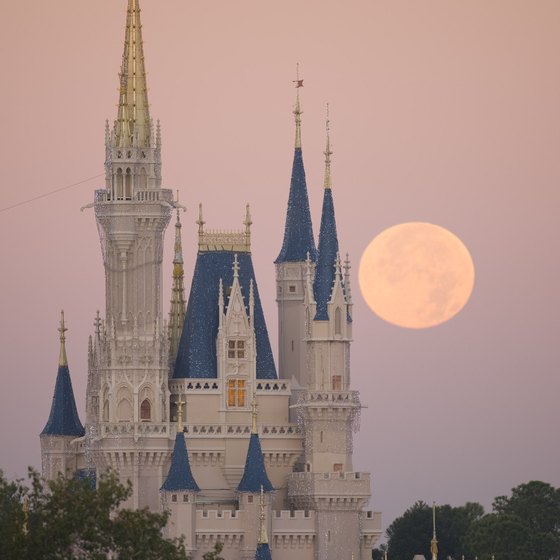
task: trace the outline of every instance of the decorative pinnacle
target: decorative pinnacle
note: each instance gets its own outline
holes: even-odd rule
[[[433,523],[433,537],[431,541],[431,546],[432,560],[437,560],[438,548],[437,544],[438,542],[436,536],[436,523],[435,512],[436,506],[434,500],[432,509]]]
[[[246,234],[250,235],[250,228],[253,222],[252,222],[250,210],[250,206],[248,203],[246,206],[246,214],[245,221],[242,223],[245,225],[246,229]]]
[[[295,144],[295,148],[301,148],[301,116],[302,112],[300,104],[299,93],[299,88],[303,87],[303,79],[300,79],[299,74],[299,63],[297,63],[296,68],[296,79],[292,82],[296,84],[296,102],[293,113],[295,117],[296,129]]]
[[[176,208],[177,214],[175,228],[175,234],[174,257],[173,262],[174,266],[173,273],[174,277],[182,277],[184,273],[183,268],[183,257],[182,253],[181,232],[180,210],[179,199],[179,194],[177,190],[177,199]]]
[[[198,230],[199,236],[203,234],[204,233],[204,229],[205,221],[203,220],[202,203],[199,203],[199,216],[197,221],[195,222],[198,226]]]
[[[267,544],[268,540],[265,523],[265,510],[264,489],[261,484],[260,493],[260,516],[259,514],[260,522],[260,528],[259,533],[258,544]]]
[[[96,312],[96,316],[94,320],[95,333],[96,337],[99,337],[101,332],[101,324],[100,313],[98,309]]]
[[[239,269],[238,256],[236,252],[234,255],[233,268],[232,266],[233,272],[233,278],[239,278]]]
[[[327,102],[326,132],[326,148],[324,152],[325,158],[325,167],[324,188],[328,189],[332,188],[331,173],[331,161],[330,157],[333,153],[330,148],[330,130],[329,109],[329,105]]]
[[[68,363],[65,346],[65,333],[68,329],[65,327],[64,316],[64,312],[62,309],[61,314],[59,331],[60,335],[60,349],[59,362],[59,366],[67,366]]]
[[[251,406],[252,412],[251,410],[252,420],[252,426],[251,433],[256,434],[258,433],[257,424],[257,408],[256,393],[253,393],[253,397],[252,399]]]
[[[179,396],[179,400],[177,401],[176,401],[178,417],[177,415],[177,433],[182,433],[183,431],[183,418],[182,413],[183,405],[187,403],[181,400],[181,396]]]

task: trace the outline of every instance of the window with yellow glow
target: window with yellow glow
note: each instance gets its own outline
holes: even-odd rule
[[[227,403],[228,407],[245,407],[246,397],[246,387],[245,380],[237,379],[229,379],[228,382]]]

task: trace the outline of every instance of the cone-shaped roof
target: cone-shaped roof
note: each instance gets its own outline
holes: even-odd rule
[[[84,436],[85,432],[84,428],[79,418],[76,406],[68,365],[65,346],[65,335],[66,329],[64,323],[64,315],[62,311],[61,316],[61,322],[59,330],[60,334],[60,351],[59,364],[50,414],[46,425],[40,435]]]
[[[185,319],[173,375],[174,378],[217,378],[217,366],[216,341],[219,323],[219,307],[218,303],[220,278],[225,288],[233,285],[233,273],[232,266],[236,253],[232,251],[221,251],[211,250],[198,252]],[[251,254],[247,252],[237,252],[239,281],[245,300],[246,310],[249,314],[249,297],[251,280],[253,280],[254,308],[254,326],[256,341],[256,375],[258,379],[276,379],[277,375],[269,338],[252,263]]]
[[[194,478],[191,469],[186,446],[184,433],[179,431],[176,435],[173,453],[172,454],[171,465],[166,479],[161,488],[162,491],[183,491],[198,492],[200,489]]]
[[[137,137],[139,146],[146,147],[150,145],[150,121],[145,64],[144,59],[139,0],[128,0],[127,15],[124,48],[120,76],[120,88],[118,113],[116,123],[116,141],[118,146],[128,147],[133,145],[135,137]]]
[[[271,552],[268,543],[258,543],[255,556],[255,560],[272,560]]]
[[[262,486],[263,492],[273,492],[274,489],[268,477],[264,463],[260,441],[257,433],[251,433],[250,439],[243,476],[237,488],[237,492],[255,493],[259,493]]]
[[[330,299],[335,278],[335,268],[338,251],[338,242],[332,192],[332,188],[324,188],[324,195],[319,240],[319,247],[314,284],[313,285],[314,296],[317,306],[315,320],[328,320],[327,305]]]

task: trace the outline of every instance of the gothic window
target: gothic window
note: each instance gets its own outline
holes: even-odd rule
[[[125,194],[124,198],[127,200],[131,200],[132,198],[132,174],[130,168],[127,168],[125,178]]]
[[[147,399],[146,399],[142,401],[140,408],[140,417],[141,421],[150,421],[151,419],[151,405],[149,400]]]
[[[117,200],[122,200],[123,196],[123,178],[122,169],[118,168],[116,175],[115,195]]]
[[[229,379],[227,387],[227,407],[245,407],[246,399],[246,384],[245,380],[239,379]]]
[[[342,389],[342,376],[340,375],[333,375],[332,378],[332,390],[335,391],[341,391]]]
[[[119,401],[117,409],[118,421],[132,421],[132,408],[131,404],[129,400],[125,398]]]
[[[335,311],[335,334],[337,335],[341,335],[342,327],[341,309],[338,306]]]
[[[242,340],[228,340],[228,359],[245,359],[245,342]]]

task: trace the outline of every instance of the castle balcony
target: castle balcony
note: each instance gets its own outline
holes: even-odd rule
[[[360,510],[368,503],[370,495],[370,474],[365,472],[326,472],[322,473],[304,472],[302,473],[291,473],[288,477],[288,499],[299,509],[310,509],[317,510],[326,509],[343,511],[352,510]]]
[[[109,203],[107,202],[122,203],[138,202],[147,203],[166,203],[172,206],[173,202],[173,192],[169,189],[163,189],[148,189],[136,190],[131,197],[122,197],[118,198],[112,197],[111,192],[106,189],[97,189],[95,192],[95,203]]]
[[[120,438],[124,436],[132,437],[136,439],[139,437],[163,437],[167,438],[170,433],[170,423],[140,422],[118,422],[114,423],[108,422],[100,422],[97,428],[97,437],[104,438],[109,438],[113,437]],[[173,435],[176,433],[173,431]]]
[[[190,423],[187,428],[188,437],[195,439],[198,438],[222,438],[226,437],[230,438],[235,437],[246,439],[250,436],[251,430],[251,426],[244,424],[194,424]],[[259,435],[264,438],[301,439],[301,434],[297,425],[293,424],[269,425],[259,425]]]
[[[358,391],[306,391],[301,393],[300,399],[297,405],[332,406],[333,404],[340,405],[346,405],[353,408],[357,406],[361,406]]]
[[[174,379],[170,380],[169,385],[170,390],[173,395],[196,394],[222,394],[222,380],[215,378],[208,379],[190,378],[183,379]],[[288,396],[291,394],[291,386],[290,381],[282,379],[274,380],[256,380],[256,389],[257,395],[263,395],[276,394]]]

